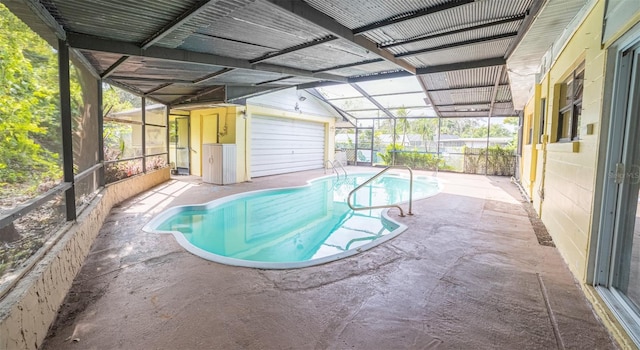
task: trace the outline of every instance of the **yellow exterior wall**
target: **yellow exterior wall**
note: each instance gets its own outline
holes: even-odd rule
[[[521,181],[524,189],[531,199],[534,196],[537,165],[540,119],[540,110],[539,106],[540,86],[536,84],[534,97],[528,102],[523,111],[524,116],[523,135],[524,140],[522,150],[522,159],[520,167]]]
[[[335,128],[335,119],[333,118],[309,115],[285,111],[267,107],[251,106],[246,107],[236,106],[224,106],[191,111],[190,127],[191,157],[191,175],[202,176],[202,144],[209,143],[215,143],[236,144],[237,164],[237,182],[243,182],[251,180],[250,175],[250,139],[251,115],[253,114],[319,122],[325,124],[325,159],[333,160],[334,156],[335,141],[333,135]]]
[[[201,109],[192,111],[190,120],[191,144],[191,175],[202,176],[202,144],[213,143],[236,144],[236,121],[238,112],[236,106],[221,106],[221,107]]]
[[[547,102],[545,127],[542,145],[532,146],[529,154],[523,158],[528,164],[522,167],[523,177],[530,181],[529,188],[534,204],[560,252],[576,277],[584,281],[586,276],[589,237],[591,229],[596,168],[598,153],[599,126],[602,108],[605,61],[605,51],[600,47],[605,1],[599,1],[591,10],[584,21],[569,40],[564,48],[543,79],[534,96],[527,106],[527,110],[534,109],[534,115],[539,117],[540,99],[545,97]],[[580,140],[572,142],[555,142],[557,127],[559,97],[559,87],[578,65],[585,61],[585,79],[583,97],[583,109],[579,128]],[[587,135],[587,124],[593,126],[594,133]],[[533,157],[533,149],[539,150],[541,156]],[[540,194],[536,189],[542,189]]]

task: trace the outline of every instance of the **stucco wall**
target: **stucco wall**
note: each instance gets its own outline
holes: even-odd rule
[[[77,220],[43,258],[0,302],[0,349],[37,349],[45,338],[49,327],[55,319],[57,311],[64,299],[77,273],[80,269],[105,219],[114,205],[137,194],[169,180],[169,168],[164,168],[159,170],[109,185],[99,194],[81,214]]]

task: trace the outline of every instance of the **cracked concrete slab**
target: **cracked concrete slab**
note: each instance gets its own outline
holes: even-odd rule
[[[321,170],[255,179],[250,183],[221,186],[203,184],[198,178],[180,177],[123,203],[112,211],[74,283],[44,344],[43,349],[461,349],[551,349],[555,348],[612,349],[617,348],[599,321],[555,248],[540,245],[517,190],[508,178],[444,173],[438,175],[446,183],[442,194],[413,203],[415,215],[397,219],[409,226],[408,230],[395,238],[361,254],[319,266],[292,270],[264,270],[227,266],[204,260],[187,252],[169,235],[152,234],[141,231],[142,226],[162,210],[175,205],[202,203],[230,194],[260,189],[304,184],[306,180],[324,175]]]

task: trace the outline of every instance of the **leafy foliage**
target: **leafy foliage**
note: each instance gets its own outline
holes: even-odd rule
[[[34,184],[47,179],[57,179],[61,177],[59,108],[58,104],[59,94],[57,76],[57,56],[52,48],[12,14],[8,10],[4,5],[0,4],[0,78],[2,82],[0,86],[0,185],[30,181]]]
[[[404,151],[404,146],[397,144],[389,144],[386,148],[384,153],[378,153],[379,156],[383,161],[385,165],[404,165],[414,169],[420,169],[435,170],[436,168],[441,169],[446,169],[447,167],[443,159],[440,158],[433,154],[414,151]]]

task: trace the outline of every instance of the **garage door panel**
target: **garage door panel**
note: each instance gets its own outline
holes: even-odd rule
[[[298,163],[288,164],[285,166],[281,164],[270,164],[269,166],[265,166],[259,173],[264,175],[255,175],[258,176],[264,176],[268,175],[289,173],[291,172],[309,170],[308,167],[311,166],[315,166],[318,164],[314,164],[302,162]]]
[[[324,164],[325,129],[324,124],[320,123],[275,117],[258,116],[254,115],[251,122],[251,176],[254,177],[323,168]]]
[[[307,150],[296,150],[295,153],[287,152],[278,152],[278,150],[265,150],[257,151],[251,155],[251,159],[256,160],[260,158],[271,156],[280,157],[291,157],[295,156],[306,157],[312,157],[317,160],[324,157],[324,152],[320,152],[316,150],[309,149]]]
[[[252,139],[252,148],[257,150],[268,149],[286,150],[309,149],[318,149],[324,147],[324,142],[310,141],[311,142],[297,141],[278,141],[280,142],[272,141],[268,141],[258,140],[254,142]]]
[[[280,162],[281,155],[266,155],[255,158],[252,157],[252,165],[257,165],[280,164],[287,164],[300,163],[304,162],[312,164],[318,164],[321,168],[322,163],[317,156],[314,158],[309,155],[303,154],[296,155],[291,155],[286,163]]]

